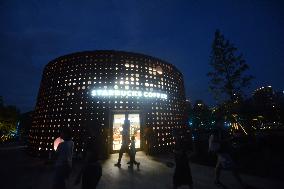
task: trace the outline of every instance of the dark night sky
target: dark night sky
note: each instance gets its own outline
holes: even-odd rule
[[[250,74],[254,75],[255,79],[249,93],[256,87],[264,85],[271,85],[278,90],[283,89],[284,53],[284,1],[264,0],[250,0],[245,1],[237,0],[210,0],[206,1],[188,0],[181,1],[175,0],[145,0],[137,1],[131,0],[127,1],[119,0],[92,0],[88,1],[70,0],[63,1],[57,0],[53,1],[49,0],[0,0],[0,19],[1,23],[0,38],[0,59],[1,63],[0,74],[0,94],[4,99],[5,104],[16,105],[24,112],[34,108],[44,65],[56,57],[77,51],[107,49],[122,50],[142,53],[160,58],[174,64],[184,75],[187,96],[193,101],[197,99],[202,99],[207,103],[213,105],[214,101],[208,90],[208,79],[205,74],[211,69],[208,65],[211,45],[215,31],[218,27],[226,38],[233,42],[244,55],[247,62],[250,66]]]

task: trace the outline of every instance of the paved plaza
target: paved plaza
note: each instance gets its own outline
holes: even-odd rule
[[[172,189],[172,177],[174,169],[170,166],[167,166],[174,160],[168,156],[163,156],[157,157],[147,156],[142,152],[137,152],[137,161],[141,162],[140,170],[136,170],[136,166],[133,170],[128,169],[127,162],[130,157],[124,156],[122,160],[122,166],[119,168],[114,166],[118,158],[118,154],[112,154],[109,159],[103,162],[103,175],[98,185],[98,189]],[[0,149],[0,159],[1,171],[0,176],[1,182],[0,189],[51,189],[53,169],[52,165],[48,164],[44,161],[37,158],[28,157],[25,153],[25,149],[20,147],[16,148],[4,148]],[[194,188],[199,189],[208,189],[219,188],[213,185],[214,172],[214,168],[195,164],[191,164],[193,178],[194,184]],[[254,188],[263,189],[280,188],[284,188],[284,182],[246,175],[242,175],[243,179]],[[226,172],[221,175],[225,185],[230,189],[235,189],[240,188],[229,172]],[[71,176],[68,182],[68,189],[79,189],[80,185],[75,186],[73,183],[80,167],[79,163],[75,163]]]

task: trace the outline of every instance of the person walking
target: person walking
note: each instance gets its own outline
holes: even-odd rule
[[[224,169],[232,171],[233,175],[242,188],[247,188],[247,186],[242,180],[236,168],[236,166],[230,154],[230,142],[231,138],[227,135],[226,134],[223,129],[223,125],[224,123],[222,119],[217,119],[216,122],[216,128],[210,136],[209,139],[209,152],[213,153],[217,156],[217,160],[215,168],[215,177],[214,184],[220,187],[224,187],[224,185],[220,180],[221,171]]]
[[[90,136],[87,140],[85,150],[85,155],[83,164],[82,168],[77,177],[75,180],[75,184],[79,184],[81,179],[82,181],[82,189],[96,189],[97,186],[102,175],[102,167],[100,162],[102,150],[101,147],[101,138],[97,136],[96,139],[94,136]]]
[[[129,164],[131,165],[127,166],[132,169],[133,168],[133,164],[137,165],[137,167],[139,170],[140,162],[137,162],[135,159],[136,152],[135,143],[135,136],[132,136],[131,139],[130,149],[129,153],[130,157],[130,160]]]
[[[55,165],[55,171],[54,178],[53,189],[65,189],[66,187],[65,180],[69,177],[72,167],[72,161],[73,153],[74,143],[71,139],[71,129],[67,127],[63,127],[61,131],[60,138],[62,138],[64,141],[59,144],[56,150],[55,157],[56,160]]]
[[[121,167],[121,160],[124,153],[128,153],[129,155],[129,145],[130,141],[129,130],[129,124],[126,120],[124,124],[123,123],[122,139],[122,144],[120,149],[119,154],[118,162],[115,164],[114,165],[118,167]]]
[[[189,189],[193,189],[193,183],[190,165],[189,164],[189,160],[184,140],[179,136],[178,137],[176,141],[174,152],[175,158],[175,164],[176,164],[173,177],[173,189],[177,189],[179,187],[183,185],[188,185]]]

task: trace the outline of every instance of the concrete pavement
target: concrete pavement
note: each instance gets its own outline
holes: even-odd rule
[[[170,162],[174,162],[172,158],[163,156],[157,157],[146,156],[143,152],[138,152],[136,158],[141,163],[140,170],[136,170],[136,166],[133,170],[128,169],[128,165],[126,164],[130,157],[124,156],[122,160],[122,166],[119,168],[114,166],[118,158],[118,154],[112,154],[109,159],[103,162],[103,175],[98,185],[98,189],[172,189],[172,179],[174,168],[169,167],[166,165]],[[22,148],[11,148],[13,149],[0,150],[0,163],[1,169],[0,178],[1,180],[0,189],[16,189],[20,188],[27,189],[51,189],[52,183],[53,167],[40,159],[27,156]],[[194,184],[194,188],[199,189],[214,189],[219,188],[213,185],[214,172],[214,168],[195,164],[191,164],[193,178]],[[243,180],[255,188],[261,189],[284,188],[284,182],[246,175],[242,175]],[[225,171],[222,175],[222,179],[227,188],[234,189],[240,188],[232,176],[230,172]],[[73,183],[80,167],[79,163],[75,163],[72,173],[67,184],[69,189],[79,189],[80,185],[74,185]],[[188,187],[180,187],[184,189]]]

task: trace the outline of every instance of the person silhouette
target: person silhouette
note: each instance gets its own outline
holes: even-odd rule
[[[60,139],[61,137],[64,141],[59,144],[56,150],[55,155],[56,162],[55,163],[55,173],[54,178],[53,189],[64,189],[66,188],[65,181],[69,176],[72,168],[72,163],[73,153],[74,143],[71,139],[71,130],[69,127],[65,127],[61,129]]]
[[[153,130],[151,126],[147,125],[144,130],[145,147],[145,151],[146,155],[148,155],[152,154],[152,150],[153,140],[154,135]]]
[[[129,146],[130,140],[129,129],[130,125],[129,120],[125,120],[124,124],[121,126],[123,126],[122,135],[122,143],[121,147],[119,151],[119,156],[118,161],[115,165],[115,166],[120,167],[121,167],[121,160],[124,153],[128,153],[129,155]]]
[[[85,150],[85,155],[83,164],[82,168],[77,177],[75,180],[75,184],[78,184],[82,178],[82,189],[95,189],[97,186],[102,175],[102,167],[100,162],[102,150],[101,147],[101,138],[98,134],[97,136],[89,136],[86,143]]]
[[[175,160],[175,164],[176,164],[173,177],[173,188],[176,189],[181,186],[184,185],[188,185],[190,189],[194,188],[193,187],[193,183],[190,165],[189,164],[189,159],[187,153],[185,140],[179,136],[176,138],[176,142],[174,150]]]
[[[210,151],[216,154],[217,158],[217,160],[215,168],[215,177],[214,184],[221,187],[224,187],[224,185],[220,180],[221,171],[224,169],[229,170],[233,173],[233,175],[239,184],[242,188],[247,188],[247,184],[243,182],[238,171],[237,170],[235,163],[232,158],[230,154],[230,150],[231,146],[230,144],[231,138],[228,134],[223,128],[224,122],[223,118],[217,118],[216,123],[216,128],[209,138],[209,151]]]
[[[138,170],[139,169],[140,163],[135,160],[136,151],[135,144],[135,136],[132,136],[131,138],[130,151],[129,149],[130,160],[129,164],[131,164],[127,167],[132,168],[133,168],[133,164],[137,165]]]

